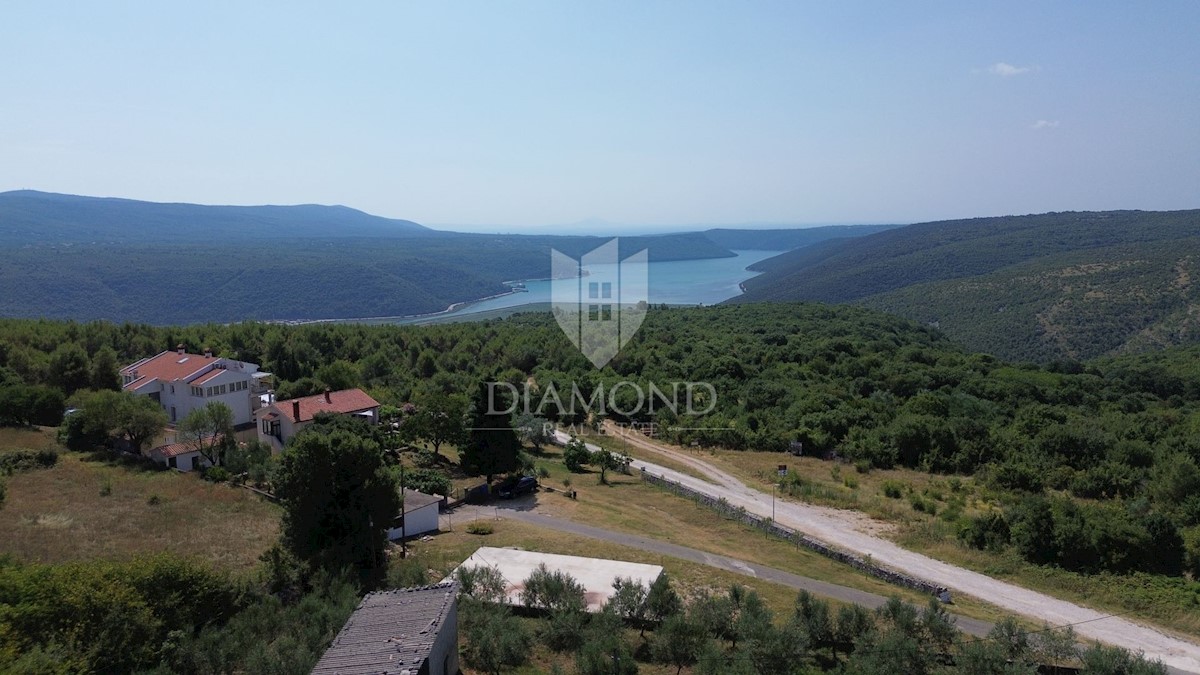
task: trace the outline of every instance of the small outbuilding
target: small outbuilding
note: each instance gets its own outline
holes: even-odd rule
[[[454,675],[459,672],[458,651],[456,585],[452,582],[435,586],[368,593],[362,600],[312,671],[313,675]]]
[[[197,470],[210,466],[210,464],[191,443],[176,442],[152,448],[148,454],[152,459],[159,463],[182,472]]]
[[[440,506],[443,502],[443,497],[427,494],[413,490],[403,490],[403,513],[396,517],[388,533],[389,539],[394,540],[416,536],[429,532],[438,531]]]

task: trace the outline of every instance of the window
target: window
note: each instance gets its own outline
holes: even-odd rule
[[[599,305],[589,305],[588,312],[588,321],[597,321],[599,318]]]
[[[588,295],[589,299],[597,299],[599,296],[599,283],[595,282],[590,282],[588,286]]]
[[[612,282],[604,282],[602,285],[602,298],[608,299],[612,297]]]
[[[606,304],[601,306],[601,317],[600,317],[602,321],[612,321],[612,305]]]
[[[177,466],[177,458],[173,456],[168,459],[168,466],[172,468],[176,468]]]

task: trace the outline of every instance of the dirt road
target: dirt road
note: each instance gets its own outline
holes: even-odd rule
[[[1183,672],[1200,673],[1200,644],[1180,639],[1121,617],[1109,617],[1104,613],[1002,581],[907,550],[876,534],[882,525],[858,512],[778,500],[773,505],[777,522],[848,551],[872,558],[875,562],[980,599],[1004,609],[1052,625],[1072,624],[1081,637],[1144,652],[1147,656]],[[634,460],[633,470],[645,470],[724,500],[766,518],[772,515],[772,495],[747,486],[738,479],[699,458],[652,441],[635,432],[624,435],[628,442],[640,449],[660,454],[678,464],[683,464],[709,478],[710,482],[649,462]]]

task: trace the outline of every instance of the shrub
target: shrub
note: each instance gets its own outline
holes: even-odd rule
[[[563,461],[568,470],[575,473],[582,472],[584,465],[588,464],[591,460],[591,453],[587,448],[585,443],[581,440],[577,438],[573,438],[565,447],[563,455]]]
[[[10,475],[15,473],[43,468],[53,467],[58,461],[58,455],[55,450],[49,449],[35,450],[20,448],[0,453],[0,474]]]
[[[901,482],[890,480],[885,480],[882,484],[882,492],[887,498],[897,499],[901,498],[903,494],[903,486]]]
[[[473,521],[466,526],[466,530],[469,534],[480,535],[489,535],[495,532],[494,527],[491,523],[477,521]]]
[[[914,492],[909,494],[908,500],[913,509],[918,512],[922,512],[931,515],[936,515],[937,509],[937,505],[935,501],[926,498],[921,495]]]
[[[859,459],[854,462],[855,471],[860,474],[867,474],[871,471],[872,465],[869,459]]]
[[[537,472],[539,478],[544,479],[549,478],[550,474],[549,470],[544,466],[539,466]]]
[[[51,650],[66,649],[65,658],[72,666],[62,672],[131,672],[150,667],[159,661],[170,630],[177,629],[189,633],[203,625],[225,622],[243,603],[243,589],[228,575],[196,563],[167,556],[158,556],[121,563],[96,561],[52,565],[30,564],[0,565],[0,593],[11,610],[0,618],[0,671],[10,672],[8,657],[38,647]]]
[[[401,472],[397,466],[393,471],[403,487],[427,494],[447,495],[451,492],[452,484],[449,475],[439,469],[427,468],[406,469]]]
[[[157,506],[162,502],[162,498],[156,494],[151,494],[146,501],[147,505],[152,506]]]
[[[222,482],[230,480],[231,475],[228,470],[220,466],[214,466],[208,468],[203,471],[203,479],[214,482]]]
[[[554,613],[573,612],[583,612],[586,608],[585,587],[568,574],[559,570],[551,571],[544,564],[540,564],[525,581],[521,596],[522,605],[531,608],[544,609]]]
[[[111,495],[112,491],[112,484],[111,479],[106,478],[102,483],[99,492],[100,496],[105,497]]]
[[[426,585],[429,581],[423,561],[412,557],[396,558],[392,560],[388,570],[387,579],[388,588],[408,588]]]
[[[1010,533],[1008,529],[1008,522],[1001,513],[989,512],[967,520],[959,529],[959,540],[974,549],[984,549],[997,550],[1008,544]]]
[[[459,598],[465,597],[482,602],[499,603],[505,599],[507,582],[497,568],[485,565],[473,567],[463,565],[456,570],[455,575],[459,585]]]
[[[851,476],[845,476],[843,480],[843,484],[850,489],[857,489],[859,486],[859,481],[855,477]]]
[[[461,603],[460,616],[460,625],[465,644],[462,653],[465,661],[474,668],[487,672],[500,672],[504,666],[519,666],[528,660],[532,640],[524,626],[505,605],[470,601]]]

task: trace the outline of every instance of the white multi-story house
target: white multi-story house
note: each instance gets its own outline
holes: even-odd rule
[[[180,421],[191,411],[213,401],[225,403],[233,412],[234,426],[254,423],[254,413],[262,404],[262,396],[267,393],[266,385],[271,373],[258,371],[258,365],[224,357],[214,357],[208,349],[201,355],[186,353],[182,344],[174,351],[167,351],[134,363],[121,370],[123,390],[148,396],[162,405],[172,423]]]

